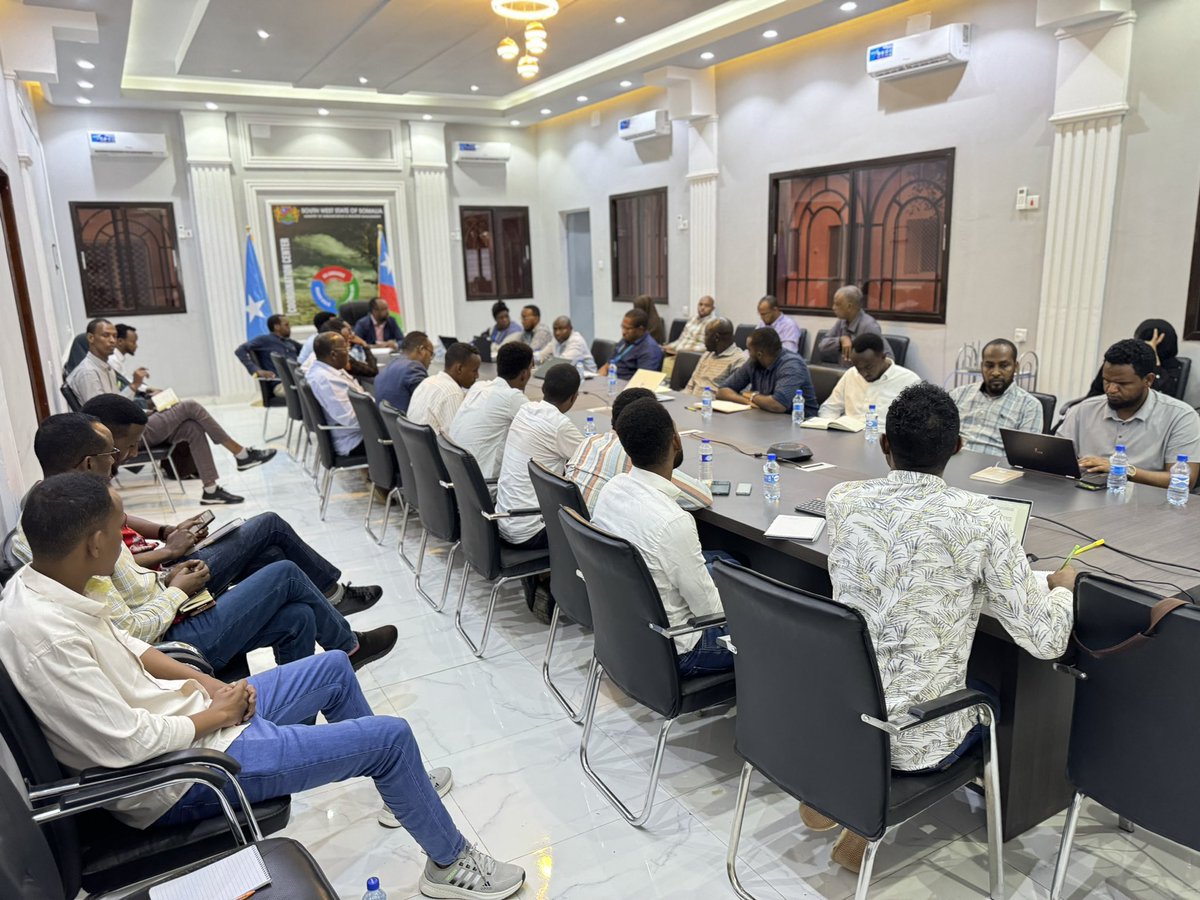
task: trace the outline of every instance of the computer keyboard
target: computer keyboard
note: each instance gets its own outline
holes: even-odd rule
[[[812,499],[801,502],[794,507],[797,512],[801,512],[825,518],[826,514],[826,505],[824,500],[820,499]]]

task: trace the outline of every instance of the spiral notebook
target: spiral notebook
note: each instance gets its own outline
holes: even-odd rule
[[[152,900],[236,900],[269,884],[271,879],[257,846],[250,846],[187,874],[150,888],[149,895]]]

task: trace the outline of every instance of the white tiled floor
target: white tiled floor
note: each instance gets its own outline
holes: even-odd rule
[[[654,814],[641,831],[625,824],[582,774],[578,759],[579,727],[571,724],[543,686],[539,671],[546,630],[529,616],[515,587],[502,595],[486,659],[476,660],[454,631],[452,613],[436,613],[416,594],[412,576],[395,554],[399,514],[381,548],[361,528],[367,495],[362,472],[337,475],[327,521],[318,521],[318,497],[298,465],[281,453],[272,464],[238,475],[228,455],[217,450],[227,487],[248,498],[237,510],[217,508],[218,519],[275,510],[357,583],[381,583],[385,599],[351,621],[357,629],[393,622],[402,638],[392,655],[362,670],[361,680],[375,712],[408,718],[430,764],[452,766],[456,783],[447,804],[463,832],[496,856],[523,864],[529,876],[520,898],[587,900],[618,898],[733,898],[723,867],[741,763],[733,749],[734,718],[729,709],[677,724],[668,748]],[[421,854],[406,832],[385,830],[374,822],[379,800],[370,781],[359,779],[295,796],[292,822],[285,833],[307,844],[345,900],[360,898],[368,875],[378,875],[391,900],[415,897]],[[900,829],[878,855],[872,897],[902,900],[985,897],[987,877],[983,805],[964,791]],[[1090,804],[1080,822],[1068,884],[1068,897],[1133,898],[1200,897],[1200,855],[1139,831],[1131,836],[1117,830],[1115,815]],[[811,834],[800,827],[794,801],[758,778],[747,810],[739,868],[743,882],[759,899],[851,897],[856,880],[828,860],[834,834]],[[592,751],[594,764],[627,802],[639,803],[659,722],[618,692],[603,695]],[[1047,898],[1063,819],[1061,815],[1005,846],[1005,879],[1010,898]],[[571,625],[556,648],[556,680],[578,697],[590,654],[590,637]],[[259,444],[263,411],[241,406],[213,410],[241,441]],[[145,478],[125,477],[126,506],[133,512],[167,519],[159,494],[144,486]],[[473,576],[467,602],[468,627],[477,633],[487,592]],[[431,540],[428,586],[440,591],[446,548]],[[191,482],[178,518],[197,511],[198,483]],[[407,552],[415,558],[419,529],[410,526]],[[448,602],[453,605],[459,583],[456,573]],[[282,423],[282,411],[272,411],[274,425]]]

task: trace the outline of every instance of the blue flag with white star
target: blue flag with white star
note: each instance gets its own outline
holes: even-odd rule
[[[247,340],[268,333],[267,319],[272,313],[266,288],[251,235],[247,235],[245,272],[246,276],[245,289],[245,308]]]

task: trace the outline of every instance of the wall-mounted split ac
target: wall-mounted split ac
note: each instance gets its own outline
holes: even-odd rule
[[[629,117],[621,119],[618,124],[618,134],[621,139],[631,141],[640,141],[671,134],[672,129],[668,109],[658,109],[645,112]]]
[[[466,162],[487,163],[507,163],[511,157],[511,144],[507,142],[482,142],[456,141],[454,147],[454,161],[460,163]]]
[[[878,80],[889,80],[949,66],[964,64],[968,61],[970,44],[970,25],[965,23],[955,23],[868,47],[866,61],[868,74]]]
[[[104,131],[88,131],[87,136],[91,154],[98,157],[122,157],[163,158],[168,157],[166,136],[162,134],[135,133]]]

